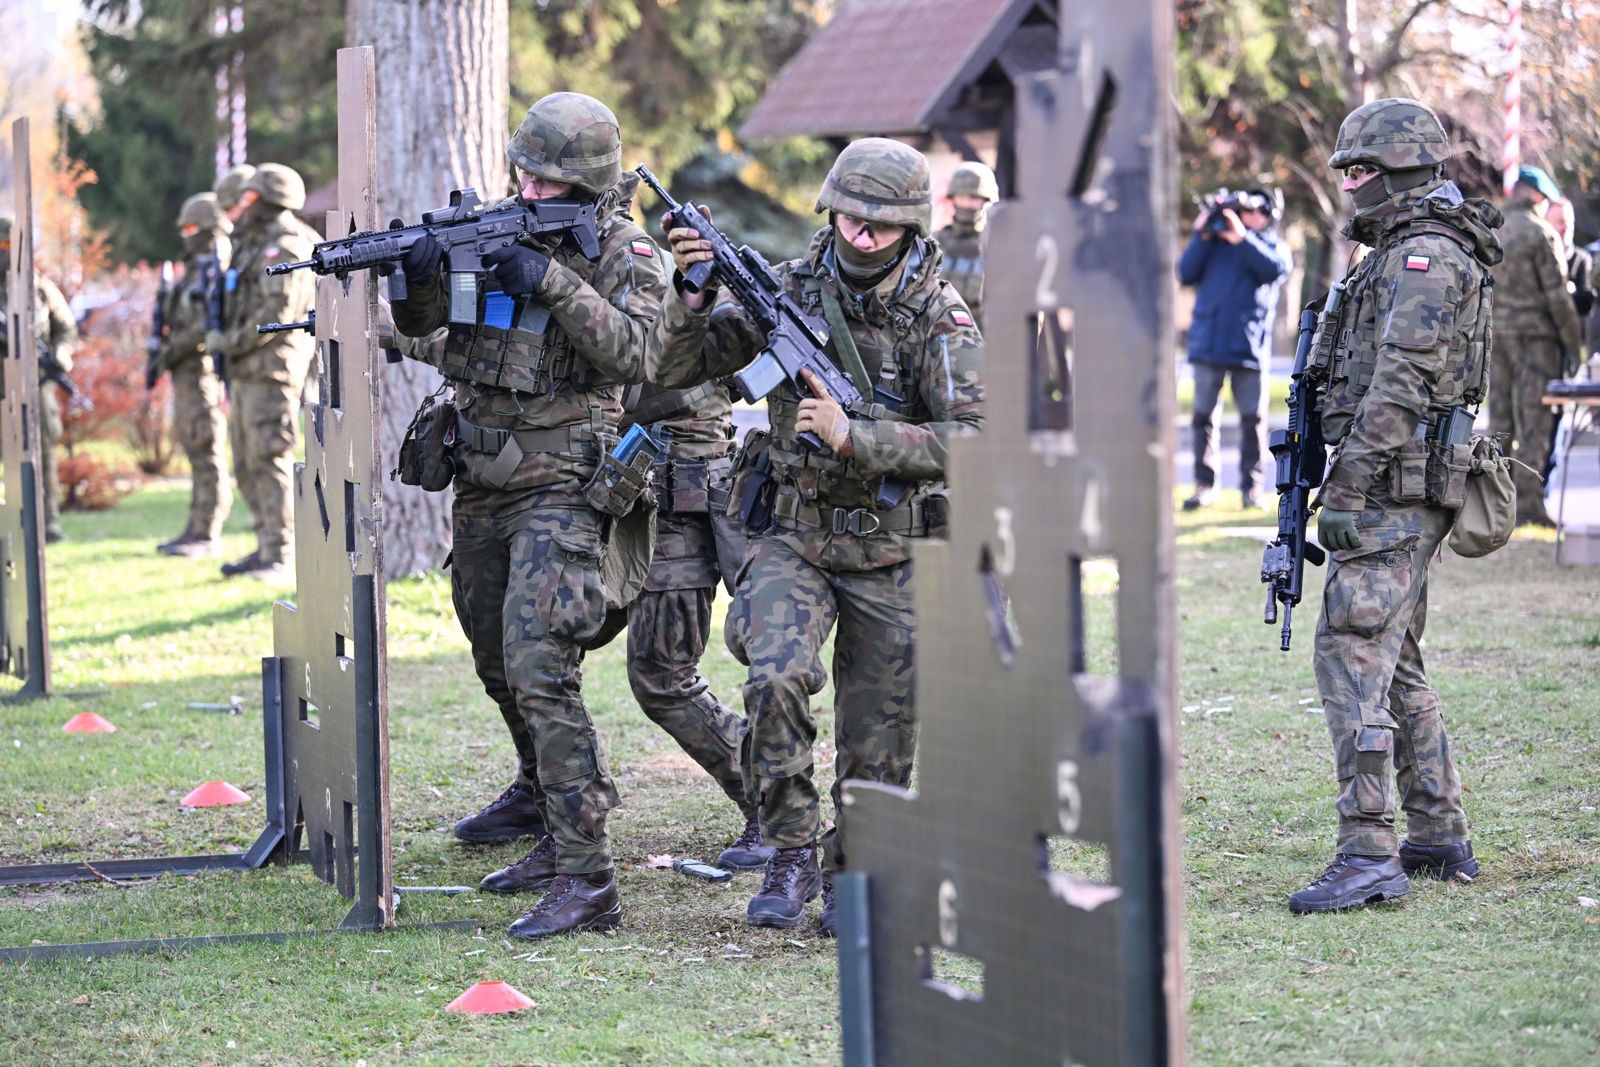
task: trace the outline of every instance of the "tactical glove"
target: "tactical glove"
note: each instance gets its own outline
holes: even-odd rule
[[[503,291],[512,298],[529,297],[537,294],[550,263],[549,257],[525,245],[513,244],[489,252],[482,257],[483,265],[490,269]]]
[[[1361,541],[1358,531],[1358,520],[1360,512],[1334,510],[1322,508],[1318,524],[1318,540],[1328,550],[1349,550],[1361,548]]]
[[[408,287],[427,286],[433,284],[437,277],[444,252],[443,247],[433,235],[425,233],[414,242],[401,261],[401,267]],[[400,220],[391,223],[392,229]]]

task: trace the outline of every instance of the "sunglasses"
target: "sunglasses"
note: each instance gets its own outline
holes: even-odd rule
[[[1359,181],[1380,172],[1380,168],[1360,163],[1351,165],[1344,169],[1344,175],[1352,180]]]

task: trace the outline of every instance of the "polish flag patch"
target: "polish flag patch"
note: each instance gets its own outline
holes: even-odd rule
[[[970,314],[964,310],[959,308],[954,308],[951,312],[952,320],[959,326],[968,327],[974,325],[974,321]]]
[[[1431,264],[1431,258],[1428,256],[1412,254],[1407,256],[1403,269],[1427,272]]]
[[[655,256],[656,252],[654,245],[649,241],[640,239],[636,239],[632,241],[630,246],[632,253],[638,256],[649,258]]]

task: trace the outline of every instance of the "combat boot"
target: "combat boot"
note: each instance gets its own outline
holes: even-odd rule
[[[1211,487],[1197,487],[1193,494],[1182,502],[1183,511],[1194,511],[1207,506],[1212,502],[1215,490]]]
[[[525,855],[517,861],[486,876],[479,884],[484,891],[500,894],[513,894],[546,889],[556,876],[556,852],[553,838],[547,834]]]
[[[802,921],[806,903],[818,895],[822,881],[815,847],[808,846],[799,848],[777,848],[767,863],[764,880],[758,893],[750,900],[747,910],[747,923],[753,926],[776,927],[794,927]]]
[[[739,837],[720,853],[716,861],[716,866],[729,870],[754,870],[763,868],[776,850],[772,847],[763,843],[758,814],[753,811],[746,815],[746,825]]]
[[[514,782],[496,798],[478,812],[457,822],[453,829],[454,836],[463,841],[474,843],[490,843],[513,840],[520,837],[545,835],[546,829],[534,791],[520,782]]]
[[[261,562],[259,550],[250,553],[241,559],[222,564],[220,571],[224,577],[233,577],[260,566]]]
[[[1462,840],[1439,846],[1423,846],[1404,840],[1399,847],[1399,861],[1409,875],[1421,875],[1448,881],[1474,881],[1482,869],[1475,857],[1470,840]]]
[[[821,936],[827,938],[837,938],[837,914],[834,879],[826,874],[823,879],[822,890],[822,906],[819,922]]]
[[[604,932],[617,928],[623,915],[612,869],[599,872],[579,875],[558,874],[538,903],[515,921],[508,930],[512,936],[525,939],[536,939],[560,934],[590,931]]]
[[[58,525],[45,526],[44,535],[44,540],[46,544],[53,544],[58,543],[66,539],[64,529]]]
[[[226,567],[236,565],[225,565],[224,573],[231,577],[246,577],[273,583],[292,583],[296,580],[293,564],[287,561],[269,560],[257,556],[241,562],[230,574]]]
[[[1398,858],[1337,854],[1331,864],[1307,887],[1289,896],[1289,910],[1297,914],[1345,909],[1404,896],[1411,891],[1410,882]]]
[[[187,530],[178,537],[158,545],[156,551],[164,555],[191,558],[203,558],[213,556],[222,549],[220,540],[211,538]]]

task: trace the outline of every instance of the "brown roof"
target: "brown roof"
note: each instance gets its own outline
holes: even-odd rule
[[[979,75],[1036,0],[848,0],[785,67],[743,125],[740,137],[752,141],[795,135],[835,136],[922,133],[961,89]]]

